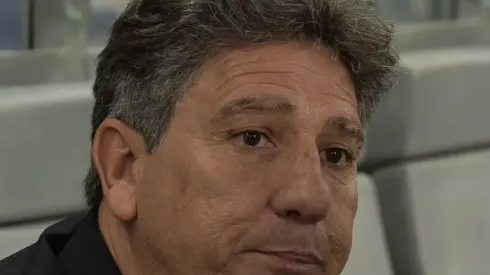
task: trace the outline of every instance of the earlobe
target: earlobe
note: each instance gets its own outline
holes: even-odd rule
[[[142,160],[146,154],[146,145],[144,140],[141,135],[121,121],[114,119],[106,119],[99,127],[94,138],[92,150],[92,156],[94,165],[98,173],[102,187],[103,193],[103,199],[108,207],[110,212],[119,219],[125,221],[130,221],[137,217],[137,198],[136,194],[139,177],[135,171],[139,171]]]

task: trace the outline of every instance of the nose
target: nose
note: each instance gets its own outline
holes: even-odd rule
[[[277,191],[272,197],[271,204],[274,211],[280,218],[303,224],[314,224],[326,218],[332,202],[332,194],[329,186],[325,181],[318,152],[316,146],[312,149],[289,158],[285,162],[284,171],[279,178]]]

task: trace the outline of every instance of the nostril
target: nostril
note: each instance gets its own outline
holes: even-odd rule
[[[286,217],[289,218],[294,219],[298,219],[301,215],[299,211],[295,210],[289,210],[287,211],[286,212]]]

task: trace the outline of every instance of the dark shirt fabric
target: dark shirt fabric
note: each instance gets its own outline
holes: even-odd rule
[[[5,259],[0,261],[0,275],[119,275],[121,274],[104,241],[98,226],[97,217],[97,211],[92,210],[87,213],[71,217],[56,224],[46,229],[41,235],[37,242],[13,255]]]

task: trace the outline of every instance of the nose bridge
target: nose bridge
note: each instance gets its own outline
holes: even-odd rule
[[[295,182],[299,183],[303,181],[311,181],[309,185],[315,185],[319,183],[318,181],[323,181],[323,178],[321,168],[320,157],[318,152],[318,148],[315,137],[308,135],[304,134],[302,138],[300,138],[295,150],[291,150],[292,169],[290,171]]]
[[[291,187],[298,195],[298,200],[304,200],[312,207],[318,206],[315,204],[324,204],[322,205],[317,205],[324,208],[325,204],[329,198],[329,193],[328,186],[325,182],[322,170],[318,151],[315,146],[314,150],[304,151],[296,156],[291,178]]]
[[[293,170],[291,172],[296,175],[301,177],[306,176],[311,176],[316,175],[311,172],[321,172],[320,165],[320,159],[318,151],[316,144],[312,145],[311,142],[304,142],[295,150],[291,150],[294,152],[291,152],[292,156],[291,157]]]
[[[291,155],[286,160],[286,173],[282,175],[282,178],[279,191],[275,197],[273,205],[277,214],[283,218],[290,219],[294,219],[302,223],[315,223],[325,218],[328,213],[331,202],[331,195],[330,190],[324,179],[317,147],[316,142],[312,143],[304,143],[295,150],[291,150]]]

